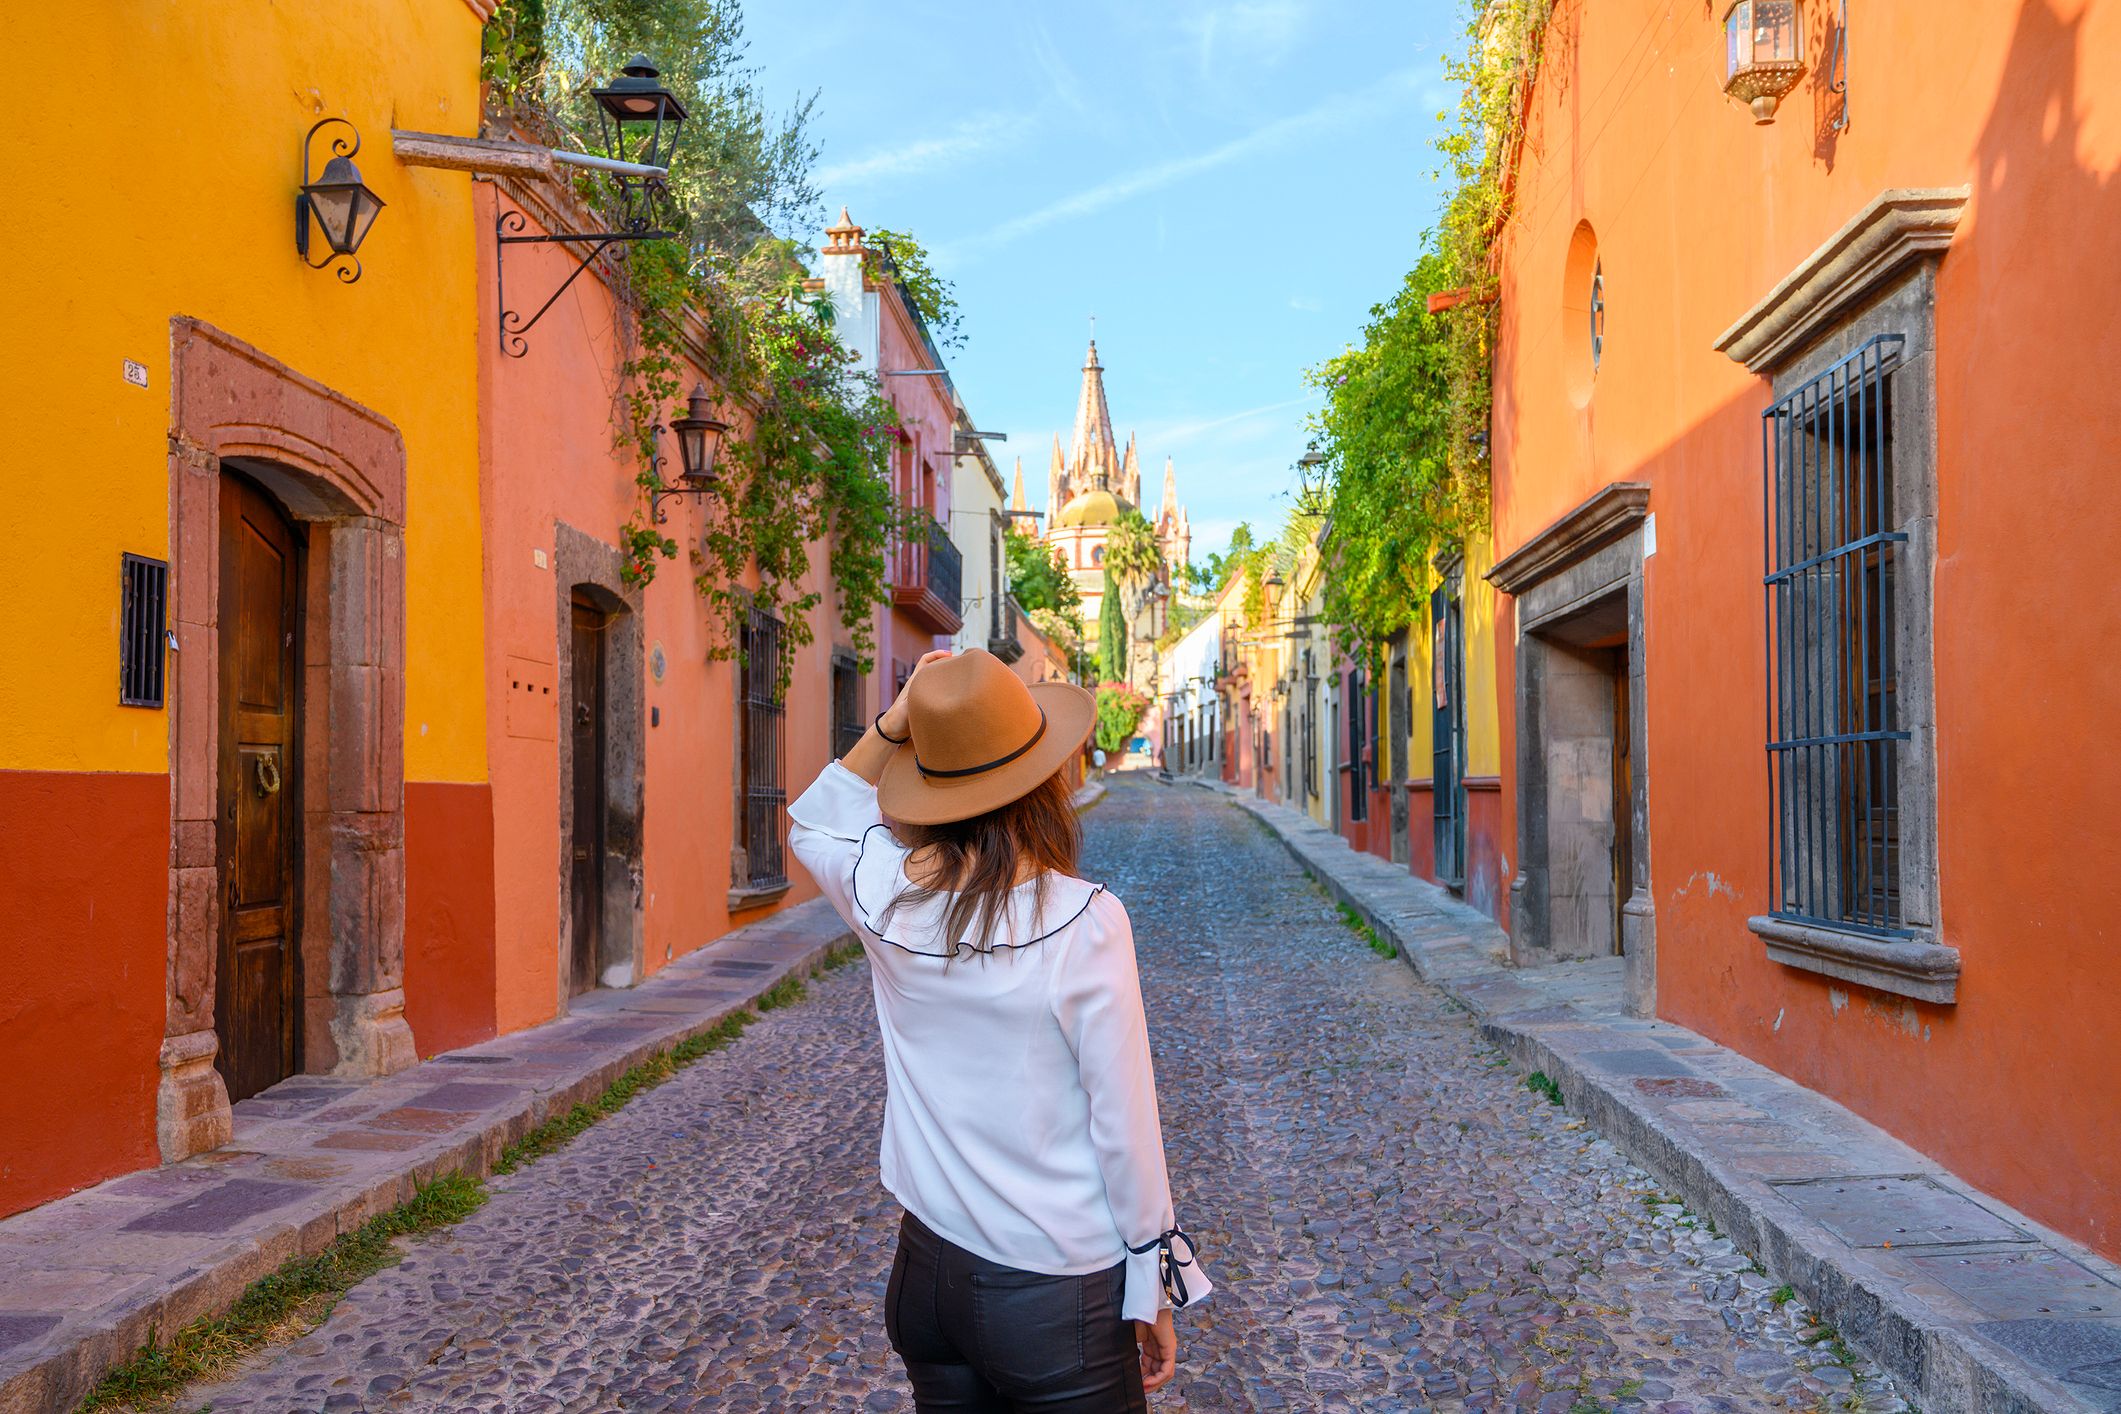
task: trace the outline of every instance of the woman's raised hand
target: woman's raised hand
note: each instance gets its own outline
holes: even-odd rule
[[[923,654],[917,661],[905,687],[901,689],[884,713],[880,724],[885,733],[894,738],[904,738],[908,732],[907,701],[912,680],[922,668],[932,662],[953,657],[952,649],[937,649]]]

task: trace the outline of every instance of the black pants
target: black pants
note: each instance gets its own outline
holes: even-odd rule
[[[1132,1324],[1121,1317],[1125,1263],[1085,1276],[1050,1276],[1021,1271],[981,1258],[940,1237],[909,1213],[904,1217],[886,1296],[886,1332],[911,1377],[918,1414],[965,1411],[975,1414],[1146,1414],[1147,1407]]]

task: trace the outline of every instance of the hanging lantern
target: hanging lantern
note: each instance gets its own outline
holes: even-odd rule
[[[1726,13],[1726,95],[1748,104],[1758,125],[1772,124],[1780,102],[1798,83],[1805,71],[1800,0],[1737,0]]]
[[[679,437],[681,458],[681,478],[689,490],[699,491],[710,489],[716,482],[715,464],[720,444],[730,425],[713,416],[713,400],[703,385],[697,385],[689,399],[687,416],[674,419],[671,427]]]

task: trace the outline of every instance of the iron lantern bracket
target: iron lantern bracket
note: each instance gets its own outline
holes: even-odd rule
[[[651,521],[654,525],[666,524],[667,516],[663,502],[672,497],[702,495],[712,489],[712,481],[699,485],[670,485],[664,481],[662,471],[667,458],[659,454],[651,458],[650,467],[656,483],[650,490]],[[666,429],[660,423],[652,427],[652,436],[659,441]]]
[[[581,274],[605,250],[617,242],[675,238],[676,233],[658,230],[628,230],[574,234],[515,235],[529,224],[523,212],[513,209],[502,212],[496,219],[496,278],[499,340],[503,355],[520,358],[528,354],[526,335]],[[527,320],[509,306],[505,291],[505,249],[511,244],[548,244],[587,245],[589,249],[572,271]]]

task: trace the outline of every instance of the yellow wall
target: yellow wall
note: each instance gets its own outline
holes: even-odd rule
[[[1484,577],[1493,564],[1492,545],[1483,537],[1469,537],[1465,547],[1462,605],[1465,658],[1464,670],[1467,714],[1467,776],[1499,776],[1501,768],[1495,644],[1497,593]]]
[[[1493,776],[1501,773],[1495,647],[1497,595],[1484,577],[1493,562],[1492,548],[1485,538],[1468,538],[1465,548],[1461,610],[1465,657],[1464,674],[1467,714],[1467,776]],[[1411,690],[1411,733],[1404,775],[1409,780],[1428,780],[1433,774],[1433,668],[1434,626],[1425,606],[1408,626],[1408,671]],[[1390,742],[1389,706],[1380,692],[1379,740]]]
[[[10,47],[28,66],[0,94],[0,174],[11,208],[1,230],[0,395],[11,437],[0,555],[0,769],[160,772],[168,768],[167,712],[117,706],[119,551],[169,557],[170,319],[184,314],[214,325],[392,420],[407,445],[405,774],[409,780],[485,779],[477,453],[473,223],[466,175],[406,168],[391,157],[392,126],[468,135],[478,128],[478,20],[463,0],[336,0],[329,5],[140,0],[123,5],[17,5],[9,18]],[[292,244],[302,134],[322,116],[350,117],[364,141],[356,163],[386,205],[361,252],[365,276],[352,286],[303,265]],[[127,358],[149,370],[145,391],[121,377]]]

